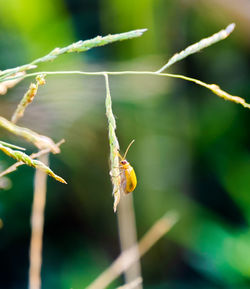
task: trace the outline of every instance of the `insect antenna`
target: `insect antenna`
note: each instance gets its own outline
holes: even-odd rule
[[[136,140],[132,140],[128,146],[122,159],[123,160],[125,160],[127,154],[131,146],[134,142]]]
[[[118,151],[117,152],[117,153],[120,159],[123,160],[124,160],[124,159]]]

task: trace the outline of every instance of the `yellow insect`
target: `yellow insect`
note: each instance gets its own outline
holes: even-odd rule
[[[120,160],[121,179],[121,185],[125,194],[127,194],[133,192],[136,187],[137,183],[137,180],[135,172],[133,168],[127,160],[125,159],[129,149],[134,142],[134,140],[132,140],[130,144],[128,146],[125,152],[124,156],[121,156],[119,152],[118,153]]]

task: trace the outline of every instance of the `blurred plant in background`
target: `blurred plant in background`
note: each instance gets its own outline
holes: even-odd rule
[[[139,182],[135,195],[135,204],[139,237],[160,216],[168,209],[176,208],[182,216],[180,223],[170,234],[171,241],[163,241],[142,261],[143,277],[147,288],[191,288],[198,286],[204,288],[249,288],[249,209],[250,205],[248,172],[250,168],[247,127],[249,112],[240,106],[218,99],[208,91],[182,81],[143,76],[138,77],[126,76],[111,81],[112,96],[119,129],[118,135],[122,148],[134,137],[137,144],[129,154],[137,173]],[[248,33],[249,19],[245,11],[250,11],[248,2],[241,0],[235,8],[233,1],[160,1],[133,2],[111,1],[37,1],[33,3],[26,1],[0,2],[1,25],[0,42],[1,70],[27,62],[57,47],[82,39],[144,27],[150,30],[142,39],[94,50],[84,55],[64,56],[53,63],[53,70],[62,69],[98,70],[153,70],[160,66],[169,56],[233,21],[237,23],[237,31],[232,38],[201,53],[191,56],[176,66],[175,72],[198,78],[208,83],[215,82],[234,94],[247,97],[249,93],[249,40]],[[104,110],[103,82],[99,78],[55,77],[47,82],[46,87],[41,87],[37,97],[20,124],[36,130],[57,140],[63,137],[68,140],[61,155],[52,158],[54,171],[71,180],[66,188],[50,181],[45,226],[43,279],[45,288],[84,288],[119,254],[115,219],[112,213],[107,161],[108,149],[106,122]],[[27,280],[30,206],[32,197],[32,170],[24,167],[11,176],[12,190],[0,192],[0,215],[4,225],[0,232],[1,268],[1,287],[6,288],[26,288]],[[1,115],[9,118],[19,98],[28,86],[30,80],[25,80],[1,98]],[[10,142],[15,141],[12,137],[1,129],[2,137]],[[2,162],[6,168],[11,161],[3,156]],[[43,64],[41,70],[48,70],[51,64]]]

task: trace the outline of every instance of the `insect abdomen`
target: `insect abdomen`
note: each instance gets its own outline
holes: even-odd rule
[[[135,172],[132,166],[129,165],[129,167],[125,169],[126,185],[125,193],[129,193],[133,191],[134,191],[135,188],[137,184],[137,180]]]

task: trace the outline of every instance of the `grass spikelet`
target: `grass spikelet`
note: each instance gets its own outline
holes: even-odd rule
[[[119,143],[115,132],[116,128],[116,123],[115,118],[113,114],[112,107],[112,102],[110,92],[109,82],[108,75],[104,73],[106,88],[106,99],[105,103],[106,107],[106,114],[108,121],[109,140],[110,150],[110,163],[111,167],[110,171],[111,179],[113,186],[113,190],[114,202],[113,206],[114,212],[116,212],[118,204],[119,204],[121,191],[120,192],[121,177],[120,179],[119,162],[118,153],[120,146],[119,148]]]
[[[45,83],[44,75],[38,75],[36,78],[36,84],[32,83],[31,83],[29,88],[27,92],[24,95],[22,99],[18,105],[11,119],[11,122],[16,123],[23,115],[25,110],[29,104],[33,102],[35,96],[37,93],[39,84],[40,85],[44,85]]]
[[[56,48],[46,55],[31,62],[31,63],[27,64],[11,69],[5,70],[0,72],[0,82],[3,81],[7,77],[11,76],[16,73],[21,71],[25,71],[36,68],[39,63],[51,61],[58,57],[58,56],[66,53],[77,52],[83,52],[95,47],[103,46],[114,42],[119,41],[125,40],[141,36],[147,29],[138,29],[131,31],[127,32],[118,34],[103,36],[105,37],[98,36],[92,39],[84,41],[81,40],[77,42],[62,48]]]
[[[23,165],[25,164],[21,161],[19,161],[17,162],[6,169],[0,173],[0,178],[1,178],[6,175],[16,170],[17,170],[18,167]],[[40,157],[49,153],[51,149],[47,148],[43,150],[40,150],[39,152],[31,154],[29,157],[32,159],[40,158]],[[58,147],[66,141],[63,139],[56,144]],[[18,147],[13,145],[13,147],[17,148],[18,149],[23,149]],[[6,143],[4,142],[0,142],[1,143]],[[11,147],[10,145],[9,147]]]
[[[162,72],[173,64],[185,58],[190,55],[195,53],[211,45],[228,37],[233,31],[235,27],[235,23],[231,23],[224,29],[218,32],[207,38],[205,38],[196,43],[189,46],[180,52],[171,57],[167,63],[157,71],[155,72],[159,73]]]
[[[0,145],[0,151],[1,149],[4,153],[18,161],[20,161],[24,163],[29,166],[39,169],[43,171],[58,181],[63,183],[67,184],[65,180],[59,176],[55,174],[52,170],[40,161],[36,160],[34,160],[31,158],[26,154],[20,151],[16,150],[14,150],[1,144]]]
[[[240,104],[244,107],[250,109],[250,104],[246,103],[245,99],[242,98],[238,96],[231,95],[228,93],[222,90],[218,85],[214,84],[210,84],[206,86],[206,87],[210,89],[213,93],[226,100],[234,102],[238,104]]]
[[[51,152],[54,153],[59,153],[60,151],[59,147],[54,143],[52,139],[46,136],[41,135],[29,129],[22,127],[16,125],[9,121],[3,117],[0,116],[0,126],[4,128],[14,134],[22,137],[33,144],[40,149],[50,148]]]

